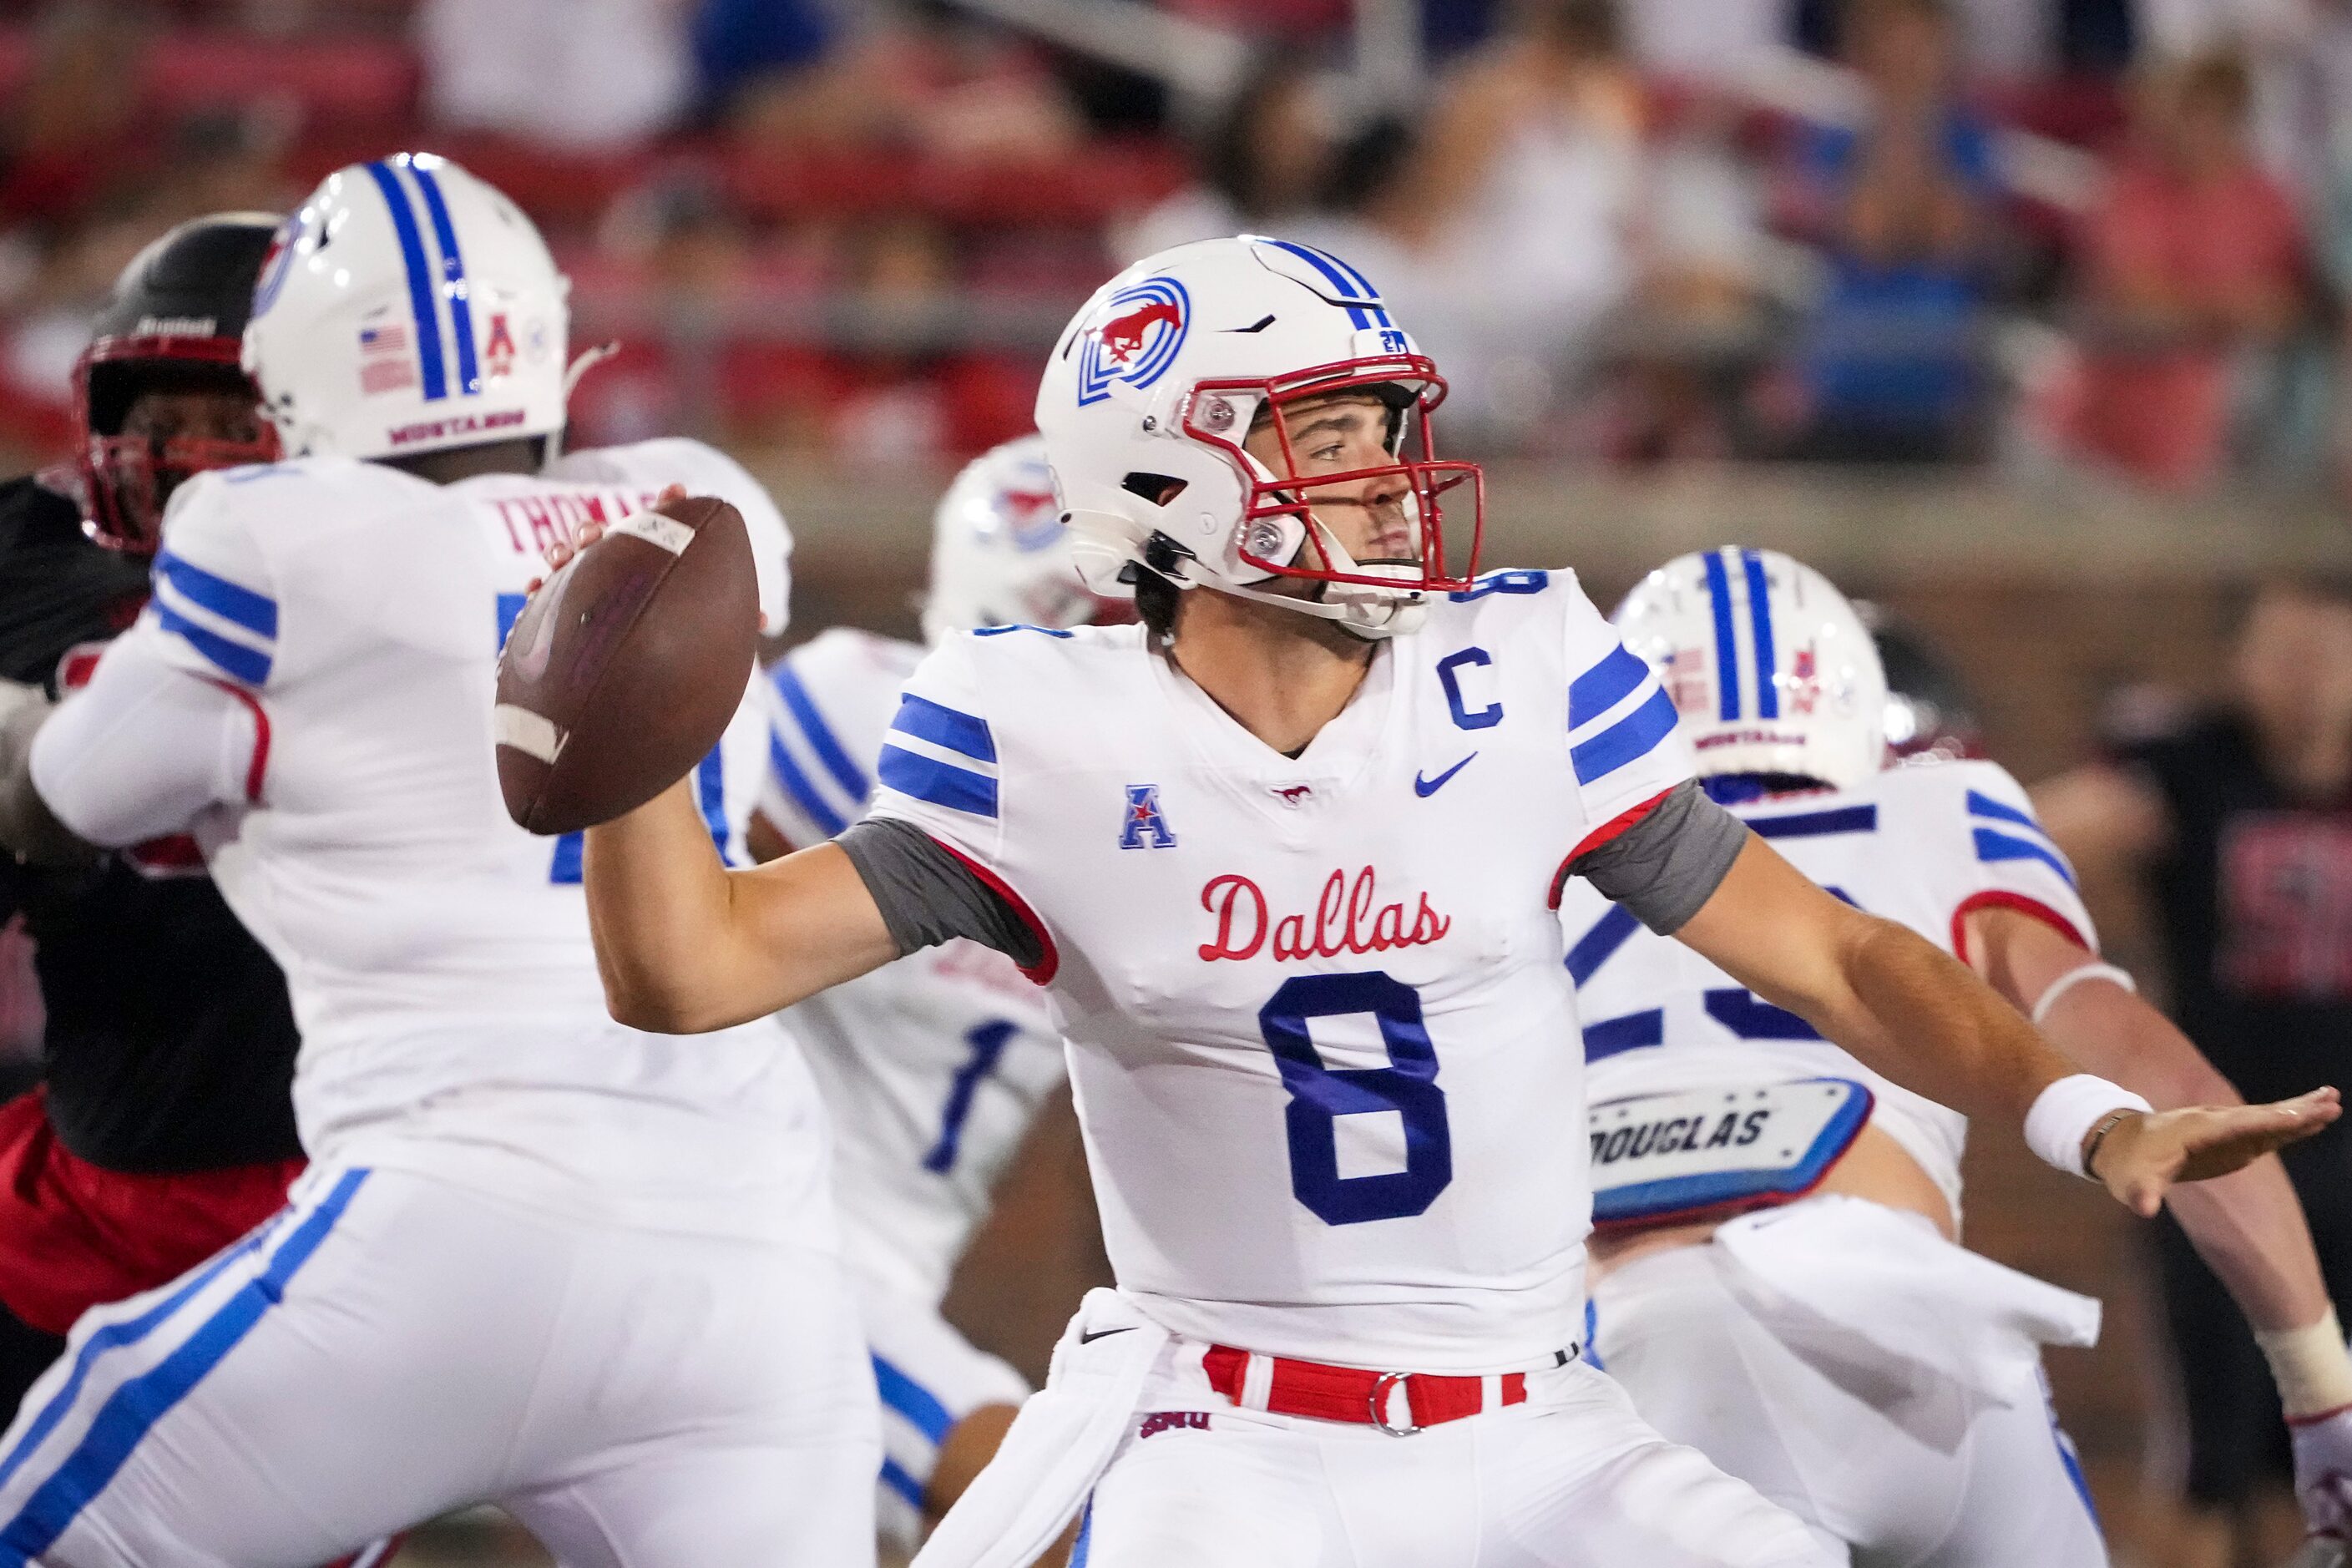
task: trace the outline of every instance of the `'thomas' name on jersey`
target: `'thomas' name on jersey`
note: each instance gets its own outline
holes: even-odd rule
[[[1651,933],[1581,884],[1562,900],[1568,971],[1578,984],[1589,1091],[1595,1103],[1628,1096],[1827,1076],[1863,1081],[1877,1097],[1872,1119],[1918,1162],[1959,1213],[1967,1119],[1871,1071],[1790,1014],[1765,1003],[1689,948]],[[1919,763],[1892,769],[1851,790],[1781,794],[1729,807],[1808,877],[1867,911],[1905,924],[1948,952],[1961,956],[1966,916],[1983,906],[2011,907],[2034,914],[2095,952],[2095,934],[2066,863],[2033,819],[2024,792],[2005,771],[1987,761]]]
[[[243,694],[259,721],[249,805],[216,809],[196,826],[222,893],[285,970],[302,1037],[294,1094],[303,1142],[314,1159],[462,1173],[651,1224],[725,1230],[771,1226],[774,1210],[822,1187],[822,1135],[790,1136],[820,1116],[804,1068],[768,1027],[681,1040],[623,1028],[607,1015],[588,930],[577,837],[536,838],[508,819],[497,779],[491,721],[496,654],[551,543],[587,521],[635,512],[670,481],[731,500],[751,524],[764,616],[783,623],[789,537],[763,491],[734,463],[697,442],[658,441],[564,457],[541,475],[487,475],[440,487],[386,466],[324,457],[200,476],[173,497],[150,607],[109,658],[136,642],[166,661]],[[743,706],[696,779],[714,837],[736,862],[767,750],[764,720],[748,688]],[[741,1191],[751,1202],[712,1204],[712,1191]]]
[[[807,1000],[782,1016],[802,1045],[823,1093],[834,1130],[835,1175],[845,1258],[879,1281],[928,1302],[944,1296],[956,1260],[988,1212],[993,1188],[1044,1101],[1064,1079],[1063,1047],[1047,1017],[1043,994],[1002,954],[963,939],[914,953]],[[866,812],[887,726],[925,650],[919,646],[840,627],[822,634],[771,668],[765,691],[773,732],[761,810],[794,847],[820,844]]]
[[[1003,889],[1045,941],[1036,977],[1065,1037],[1108,1252],[1121,1289],[1174,1332],[1258,1352],[1374,1367],[1483,1373],[1538,1363],[1580,1338],[1586,1162],[1580,1063],[1562,1041],[1576,1015],[1551,899],[1557,872],[1597,831],[1688,776],[1689,759],[1656,678],[1595,612],[1570,574],[1499,573],[1433,607],[1424,630],[1381,645],[1356,697],[1296,760],[1265,747],[1148,645],[1143,628],[997,629],[951,637],[914,675],[880,754],[876,814],[917,825]]]

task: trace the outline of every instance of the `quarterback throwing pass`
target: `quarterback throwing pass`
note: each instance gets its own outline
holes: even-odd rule
[[[1042,987],[1063,1036],[1118,1289],[1090,1296],[992,1464],[931,1536],[920,1563],[1025,1564],[1078,1510],[1092,1568],[1153,1563],[1815,1568],[1831,1561],[1797,1519],[1642,1422],[1612,1382],[1580,1361],[1588,1211],[1581,1058],[1555,907],[1564,879],[1581,875],[1654,929],[1675,934],[1891,1078],[2028,1131],[2046,1157],[2080,1171],[2086,1142],[2116,1194],[2147,1208],[2175,1177],[2231,1167],[2333,1116],[2332,1100],[2153,1115],[2136,1095],[2073,1071],[2025,1021],[1945,952],[1820,890],[1696,788],[1671,700],[1564,571],[1474,574],[1481,475],[1434,456],[1427,422],[1444,382],[1360,273],[1334,255],[1247,236],[1167,250],[1112,279],[1075,319],[1049,359],[1036,412],[1080,572],[1136,592],[1139,626],[992,629],[947,639],[913,673],[878,760],[873,808],[834,843],[735,873],[712,853],[687,784],[589,835],[587,880],[609,1000],[621,1019],[666,1031],[717,1028],[759,1016],[952,935],[998,947]]]

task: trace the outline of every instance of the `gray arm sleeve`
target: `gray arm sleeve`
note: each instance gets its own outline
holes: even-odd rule
[[[953,854],[913,825],[891,818],[866,818],[854,824],[833,840],[848,855],[877,906],[901,956],[961,936],[1006,954],[1018,964],[1033,967],[1044,955],[1039,940],[1007,900]]]
[[[1723,881],[1750,835],[1747,826],[1706,796],[1696,781],[1685,781],[1638,823],[1570,863],[1569,872],[1587,878],[1599,891],[1637,917],[1649,930],[1671,936],[1699,910]]]

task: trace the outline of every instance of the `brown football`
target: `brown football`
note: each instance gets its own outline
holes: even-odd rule
[[[640,805],[690,772],[717,743],[744,696],[752,668],[760,621],[755,566],[746,525],[734,506],[715,498],[695,496],[625,519],[549,577],[515,620],[499,658],[494,720],[499,784],[511,818],[533,834],[558,835],[601,824]]]

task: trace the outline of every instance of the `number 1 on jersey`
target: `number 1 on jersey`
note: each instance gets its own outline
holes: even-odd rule
[[[1424,1212],[1452,1180],[1451,1144],[1444,1091],[1434,1083],[1438,1064],[1423,1023],[1418,993],[1381,971],[1296,976],[1285,982],[1260,1012],[1261,1028],[1291,1099],[1284,1112],[1295,1195],[1309,1210],[1332,1226],[1416,1215]],[[1402,1171],[1343,1177],[1338,1172],[1338,1117],[1381,1110],[1397,1112],[1402,1125],[1406,1160]],[[1325,1066],[1309,1035],[1308,1019],[1369,1013],[1376,1020],[1392,1065],[1385,1068],[1335,1070]]]

